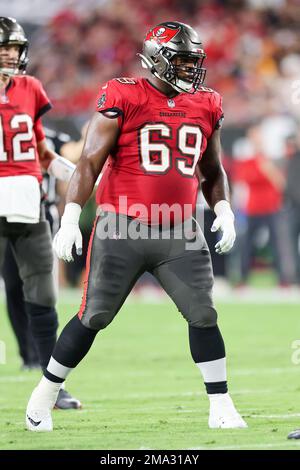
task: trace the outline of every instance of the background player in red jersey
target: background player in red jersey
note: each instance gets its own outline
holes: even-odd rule
[[[7,243],[2,270],[2,274],[6,297],[6,307],[11,326],[17,342],[20,357],[22,360],[21,370],[39,369],[40,365],[34,339],[29,326],[29,319],[25,309],[23,289],[23,283],[19,275],[18,267],[15,260],[10,244],[11,243]],[[65,182],[58,183],[56,177],[50,176],[47,172],[43,172],[42,190],[43,192],[43,204],[45,208],[45,216],[50,226],[52,237],[58,232],[60,220],[58,206],[61,193],[61,188],[65,186]],[[45,127],[44,130],[48,147],[58,153],[64,152],[66,144],[71,142],[71,137],[67,134]],[[56,270],[54,266],[54,277],[56,277]]]
[[[26,311],[30,319],[31,331],[37,347],[41,367],[45,370],[56,340],[57,316],[55,308],[56,296],[52,275],[53,259],[51,234],[49,224],[45,219],[44,208],[41,202],[41,165],[52,175],[65,181],[69,180],[75,168],[71,163],[59,156],[47,147],[41,116],[52,107],[48,98],[39,81],[32,77],[24,75],[27,63],[28,42],[23,29],[13,18],[0,17],[0,268],[2,264],[7,240],[10,242],[23,284]],[[61,389],[54,405],[59,408],[80,408],[80,402]]]
[[[92,232],[87,259],[86,282],[80,311],[66,326],[58,340],[44,376],[31,395],[26,412],[27,429],[34,431],[49,431],[53,429],[51,410],[61,383],[87,353],[97,333],[112,321],[138,278],[145,271],[152,273],[172,299],[188,323],[191,354],[202,374],[210,402],[209,427],[214,428],[241,428],[248,427],[235,408],[227,390],[227,384],[224,342],[217,325],[217,314],[212,301],[213,276],[209,252],[201,229],[192,234],[195,249],[189,249],[191,238],[183,230],[195,211],[199,171],[204,179],[202,188],[208,202],[217,215],[211,230],[221,229],[222,237],[215,247],[220,254],[232,248],[235,238],[234,217],[230,208],[227,179],[220,160],[220,128],[223,117],[220,96],[211,89],[202,87],[206,69],[201,68],[205,55],[197,33],[186,24],[167,21],[149,31],[144,42],[142,62],[152,73],[151,79],[118,78],[110,81],[100,89],[96,111],[90,123],[82,155],[69,186],[66,205],[60,229],[54,240],[54,246],[58,256],[68,261],[72,260],[72,247],[81,248],[81,235],[78,224],[81,210],[91,194],[95,182],[106,161],[107,166],[98,189],[97,200],[101,207]]]

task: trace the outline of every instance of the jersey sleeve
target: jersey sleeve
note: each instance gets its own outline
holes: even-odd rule
[[[35,121],[33,129],[34,129],[35,134],[36,138],[37,143],[38,142],[42,141],[45,137],[45,133],[43,127],[41,118],[39,118]]]
[[[36,121],[47,112],[52,108],[52,106],[48,97],[40,81],[36,79],[35,78],[33,83],[34,83],[36,99],[35,120]]]
[[[107,117],[112,119],[117,118],[119,119],[119,124],[121,124],[123,120],[125,113],[125,101],[117,85],[113,79],[101,87],[97,96],[96,105],[96,111],[101,113]]]
[[[222,125],[224,118],[224,114],[222,106],[222,98],[220,94],[216,92],[213,93],[212,106],[212,127],[213,131],[222,127]]]

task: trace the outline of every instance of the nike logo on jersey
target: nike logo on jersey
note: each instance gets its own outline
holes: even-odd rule
[[[103,86],[102,89],[105,89],[109,86],[107,84]]]
[[[31,424],[36,427],[37,426],[42,422],[40,421],[35,421],[30,417],[27,415],[27,417]]]

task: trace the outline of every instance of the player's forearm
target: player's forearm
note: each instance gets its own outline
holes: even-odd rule
[[[224,170],[221,167],[216,173],[205,179],[201,186],[203,194],[208,204],[213,209],[218,202],[222,200],[230,201],[229,189],[227,176]]]
[[[69,182],[75,169],[76,168],[74,164],[65,158],[62,157],[55,152],[50,149],[48,149],[45,145],[41,144],[41,145],[38,144],[39,155],[40,157],[40,162],[42,166],[47,172],[50,175],[62,181]]]
[[[90,197],[93,191],[96,180],[98,176],[94,169],[92,164],[87,160],[80,160],[69,184],[67,193],[66,198],[66,203],[74,203],[78,204],[83,208],[85,204]]]
[[[207,147],[202,158],[199,163],[199,170],[204,179],[201,185],[202,191],[205,198],[210,207],[214,210],[216,204],[220,201],[229,201],[229,189],[227,177],[222,164],[221,153],[220,128],[214,131],[214,132],[209,140],[208,139]]]
[[[52,151],[48,149],[45,149],[38,145],[38,148],[40,163],[43,169],[47,171],[49,166],[54,159],[55,157],[55,153]]]
[[[57,154],[55,154],[55,158],[52,159],[47,169],[48,174],[55,177],[56,178],[61,181],[68,182],[69,182],[74,172],[76,167],[73,163]]]

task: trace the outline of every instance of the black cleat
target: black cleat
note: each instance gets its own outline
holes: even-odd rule
[[[296,430],[288,434],[288,439],[300,439],[300,429]]]
[[[60,409],[64,410],[69,409],[78,409],[82,408],[81,402],[77,399],[73,397],[65,390],[64,389],[60,389],[58,395],[54,408],[56,409]]]

